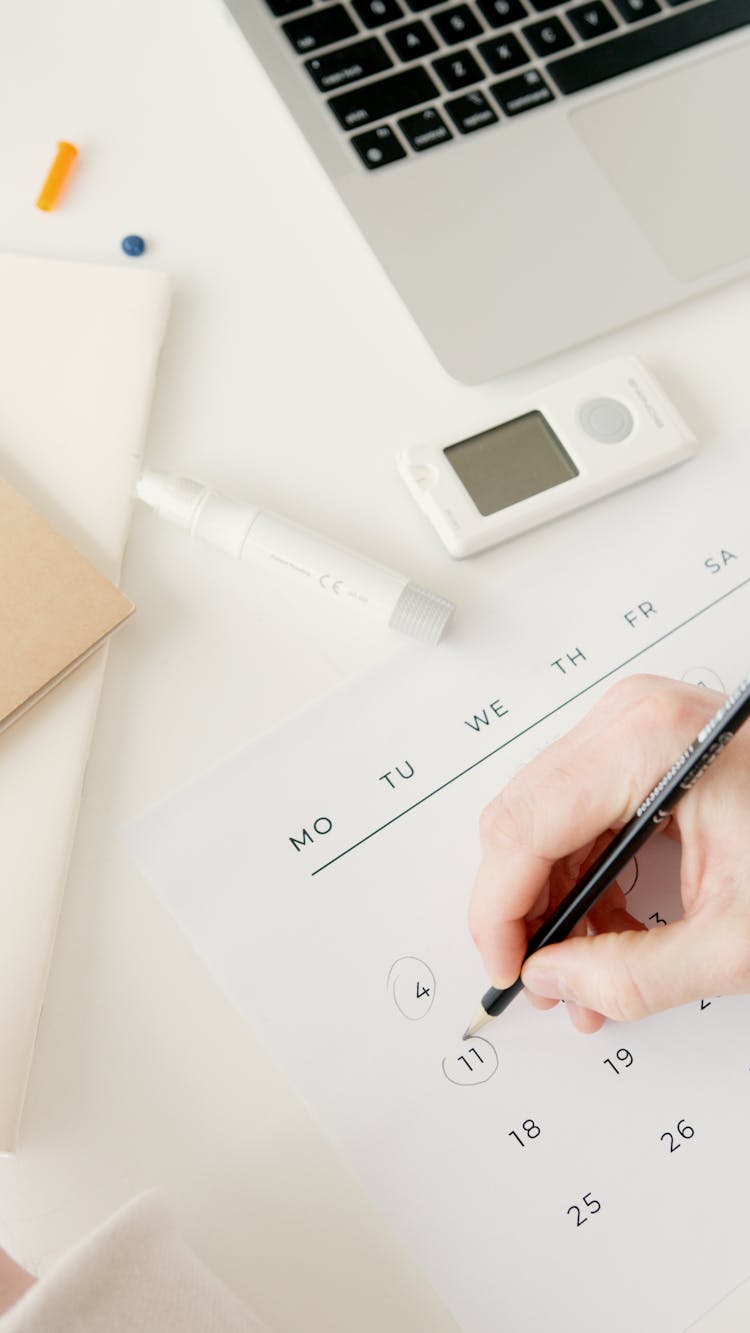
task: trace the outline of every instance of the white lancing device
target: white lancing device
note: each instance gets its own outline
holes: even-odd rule
[[[400,574],[258,506],[226,496],[211,487],[191,479],[146,471],[141,477],[136,491],[140,499],[163,517],[234,558],[287,577],[292,581],[320,591],[344,606],[355,607],[394,629],[428,644],[437,644],[454,609],[453,603],[422,588]]]

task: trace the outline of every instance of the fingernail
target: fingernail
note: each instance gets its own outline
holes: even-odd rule
[[[522,979],[526,988],[541,997],[566,1001],[575,1002],[576,998],[567,978],[540,965],[535,965],[531,960],[523,970]]]

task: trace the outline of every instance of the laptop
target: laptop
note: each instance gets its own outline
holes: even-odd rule
[[[426,0],[224,0],[320,162],[448,374],[468,384],[485,381],[731,280],[750,268],[750,0]]]

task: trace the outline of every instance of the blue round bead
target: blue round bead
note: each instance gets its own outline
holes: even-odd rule
[[[124,237],[121,243],[121,248],[125,254],[133,257],[137,257],[143,254],[146,248],[145,240],[140,236],[135,234],[131,234]]]

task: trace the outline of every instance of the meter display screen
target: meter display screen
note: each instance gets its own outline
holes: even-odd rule
[[[533,411],[446,448],[445,455],[481,514],[487,516],[554,487],[579,475],[578,470],[540,411]]]

